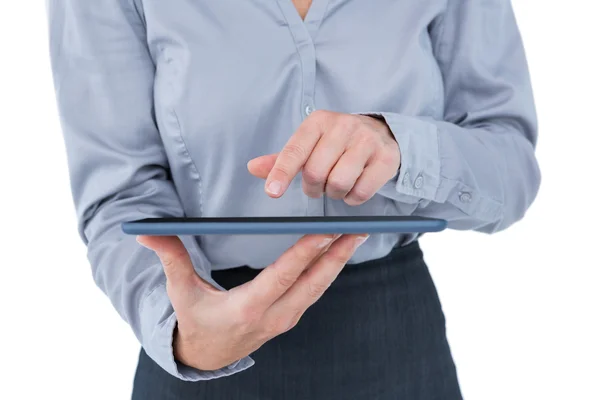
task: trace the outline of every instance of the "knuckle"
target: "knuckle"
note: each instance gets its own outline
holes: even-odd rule
[[[172,252],[162,255],[161,260],[163,264],[165,267],[169,266],[169,267],[179,263],[183,261],[187,255],[187,251],[181,250],[180,251]]]
[[[287,320],[285,324],[281,324],[283,325],[280,327],[281,331],[277,334],[281,334],[286,332],[294,328],[299,322],[303,314],[303,312],[301,311],[297,311],[290,314],[294,316],[292,318]]]
[[[303,313],[302,311],[298,311],[292,322],[289,327],[288,330],[293,328],[298,325],[299,322],[303,315]]]
[[[361,121],[359,117],[354,115],[349,115],[345,114],[341,116],[340,115],[338,122],[339,126],[345,130],[346,131],[351,132],[357,130],[360,125],[361,127]]]
[[[161,257],[161,261],[164,267],[167,268],[172,268],[178,264],[179,264],[185,261],[186,257],[188,256],[187,251],[176,251],[178,252],[171,253],[164,255]]]
[[[175,262],[173,258],[169,256],[165,257],[162,257],[161,260],[163,267],[168,270],[173,268],[175,264]]]
[[[263,330],[264,335],[268,338],[272,338],[281,334],[287,331],[290,323],[287,318],[279,317],[280,318],[275,318],[264,325]]]
[[[320,184],[324,183],[327,178],[327,173],[321,170],[317,167],[308,165],[303,170],[303,177],[307,184],[312,185]]]
[[[313,253],[308,250],[306,246],[303,246],[299,244],[297,244],[293,246],[293,254],[295,258],[305,264],[309,263],[313,258],[314,257]]]
[[[309,282],[308,285],[307,289],[308,295],[311,299],[317,299],[321,297],[330,286],[330,283],[322,282]]]
[[[313,119],[321,119],[327,117],[330,113],[330,112],[325,110],[319,109],[317,109],[312,112],[310,116]]]
[[[397,148],[388,147],[381,151],[378,157],[381,163],[387,166],[392,166],[396,167],[399,163],[400,159],[400,154]]]
[[[306,156],[306,150],[301,146],[297,144],[293,143],[288,143],[282,150],[282,154],[287,158],[289,158],[293,160],[301,160],[305,158]]]
[[[176,252],[173,256],[173,260],[176,262],[183,262],[188,260],[189,255],[186,249],[182,249],[181,251]]]
[[[295,315],[291,322],[287,328],[286,331],[291,329],[295,327],[299,322],[303,314],[302,312],[298,311]]]
[[[364,188],[355,188],[351,195],[352,199],[353,199],[361,203],[368,201],[371,197],[370,191]]]
[[[277,270],[276,273],[276,277],[278,284],[284,288],[288,288],[292,286],[296,280],[296,276],[293,273],[285,272]]]
[[[327,187],[333,192],[347,192],[350,188],[351,190],[352,183],[347,180],[347,179],[340,177],[331,177],[327,182]]]
[[[373,133],[371,130],[366,129],[362,129],[358,132],[357,137],[357,142],[358,146],[372,149],[373,148],[377,145],[377,138]]]
[[[286,178],[290,177],[291,173],[289,171],[288,167],[283,165],[278,164],[273,167],[272,172],[279,176]]]

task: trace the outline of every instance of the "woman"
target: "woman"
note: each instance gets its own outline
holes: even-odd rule
[[[121,221],[166,216],[414,215],[447,219],[451,229],[493,233],[507,228],[522,218],[538,191],[540,175],[534,153],[537,136],[537,122],[523,46],[509,1],[432,0],[428,1],[274,0],[269,1],[49,0],[52,64],[81,236],[88,247],[95,280],[143,345],[132,396],[136,399],[461,399],[456,370],[446,338],[444,316],[415,235],[398,234],[327,236],[205,236],[197,238],[127,237],[120,230]]]

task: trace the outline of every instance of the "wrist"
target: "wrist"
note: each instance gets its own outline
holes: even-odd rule
[[[197,347],[198,342],[191,338],[187,338],[182,333],[177,324],[176,324],[173,335],[173,354],[174,358],[179,364],[199,370],[207,372],[220,370],[228,365],[228,363],[222,360],[217,359],[213,361],[214,357],[206,351],[199,351]],[[199,362],[195,355],[202,354],[202,362]]]
[[[182,336],[181,330],[179,329],[179,325],[180,324],[176,323],[173,334],[173,341],[172,345],[173,349],[173,354],[174,358],[177,362],[186,366],[195,368],[199,369],[195,364],[192,359],[189,358],[189,347],[186,340]]]

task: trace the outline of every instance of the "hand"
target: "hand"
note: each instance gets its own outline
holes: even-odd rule
[[[326,111],[315,111],[302,124],[279,153],[255,158],[248,163],[248,170],[255,176],[266,179],[265,190],[272,197],[281,197],[295,176],[302,170],[302,184],[304,193],[313,198],[321,197],[325,192],[331,199],[342,199],[349,205],[360,205],[368,200],[388,181],[398,172],[401,160],[399,147],[386,123],[370,116],[343,114]]]
[[[197,274],[182,242],[176,237],[142,236],[137,238],[141,244],[155,251],[161,260],[167,280],[167,292],[178,320],[173,345],[176,359],[186,365],[205,371],[220,369],[252,353],[270,339],[287,331],[296,325],[306,309],[316,302],[336,278],[357,247],[364,242],[369,235],[344,235],[340,237],[329,235],[305,235],[274,263],[263,270],[251,281],[227,291],[217,290]]]

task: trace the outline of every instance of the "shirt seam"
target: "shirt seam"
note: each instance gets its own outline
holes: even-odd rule
[[[155,285],[142,299],[139,309],[141,315],[145,310],[145,305],[147,301],[158,289],[164,287],[166,290],[166,284],[162,283],[158,283],[160,284]]]
[[[446,0],[445,8],[441,17],[440,28],[438,35],[438,39],[436,44],[433,50],[435,55],[439,60],[441,57],[441,48],[446,30],[447,24],[447,15],[450,7],[449,3],[453,0]]]
[[[171,109],[173,116],[177,125],[178,132],[178,136],[180,137],[185,155],[190,161],[196,175],[196,179],[198,183],[199,191],[199,205],[200,215],[203,215],[203,186],[201,176],[198,168],[194,160],[191,156],[183,134],[182,128],[177,114],[175,110]]]
[[[438,177],[437,187],[435,189],[434,198],[438,198],[440,189],[442,186],[442,179],[444,179],[442,172],[441,148],[440,143],[441,141],[439,136],[440,132],[439,127],[435,124],[433,124],[435,129],[437,152],[436,157],[438,161],[437,175]]]
[[[473,188],[472,186],[458,180],[446,177],[440,174],[440,181],[443,180],[449,183],[454,187],[462,186],[468,189],[468,191],[477,193],[480,199],[491,203],[499,207],[504,207],[504,202],[489,196],[482,195],[481,192]],[[440,182],[440,187],[442,186]]]
[[[130,6],[134,13],[138,16],[144,27],[144,29],[147,29],[147,23],[146,21],[144,9],[143,2],[139,0],[129,0]]]

